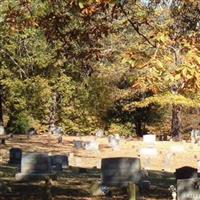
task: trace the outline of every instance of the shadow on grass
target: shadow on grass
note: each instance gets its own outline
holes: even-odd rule
[[[54,198],[54,200],[76,200],[84,200],[88,199],[93,200],[100,200],[98,199],[107,200],[128,200],[128,194],[123,192],[124,191],[118,188],[112,189],[112,196],[92,197],[90,196],[89,191],[92,182],[96,181],[99,182],[101,177],[100,170],[96,169],[88,169],[82,173],[72,171],[72,169],[68,169],[59,173],[58,178],[55,182],[54,180],[51,190],[52,195]],[[15,181],[14,176],[17,171],[17,167],[12,166],[8,165],[0,165],[0,182],[3,181],[11,188],[11,192],[5,192],[5,193],[0,190],[0,200],[46,200],[47,198],[46,187],[44,182],[32,182],[20,183]],[[162,171],[148,171],[148,175],[145,180],[149,180],[151,183],[150,190],[141,194],[142,199],[155,200],[166,200],[171,198],[171,195],[168,189],[170,185],[175,185],[175,178],[173,173],[166,172]]]

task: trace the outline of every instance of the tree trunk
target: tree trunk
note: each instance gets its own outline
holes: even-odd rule
[[[136,135],[140,137],[144,136],[143,135],[142,126],[142,121],[139,119],[135,121],[135,125]]]
[[[1,84],[0,86],[0,125],[3,125],[3,99],[2,94],[3,96],[2,88]]]
[[[54,93],[53,98],[53,103],[50,114],[49,123],[49,133],[51,133],[51,129],[54,127],[55,127],[56,116],[57,104],[57,95],[58,94]]]
[[[172,116],[171,129],[171,133],[172,137],[178,140],[182,139],[181,138],[181,125],[182,127],[181,116],[182,106],[178,105],[173,105],[172,108]]]

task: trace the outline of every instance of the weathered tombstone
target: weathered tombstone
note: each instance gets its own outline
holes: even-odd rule
[[[176,179],[182,179],[197,178],[198,176],[197,169],[192,167],[186,166],[176,169],[176,170],[175,174],[174,172]]]
[[[106,158],[102,159],[101,164],[102,184],[102,185],[107,186],[112,186],[127,187],[129,182],[133,183],[138,184],[141,179],[141,170],[140,159],[138,158],[122,157],[118,157],[116,158]]]
[[[63,169],[63,168],[67,168],[68,166],[68,157],[64,155],[54,155],[50,157],[51,159],[51,165],[54,169],[59,171]]]
[[[93,140],[93,141],[86,142],[84,146],[84,149],[87,150],[94,151],[98,151],[99,149],[99,145],[97,141]]]
[[[19,180],[39,180],[48,178],[55,174],[52,173],[51,161],[50,158],[47,154],[37,153],[28,153],[22,157],[21,166],[21,172],[17,174],[16,175],[16,179]]]
[[[73,143],[75,148],[78,149],[84,148],[84,142],[80,140],[74,140]]]
[[[200,198],[200,180],[197,178],[191,178],[187,179],[178,179],[177,182],[177,200],[199,200]]]
[[[11,148],[9,152],[10,152],[9,158],[10,156],[9,163],[12,164],[21,164],[22,154],[22,150],[19,148]]]

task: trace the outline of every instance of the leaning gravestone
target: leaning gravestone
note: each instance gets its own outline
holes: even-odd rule
[[[134,183],[138,184],[141,178],[141,170],[140,159],[138,158],[122,157],[118,157],[116,158],[106,158],[102,159],[101,164],[102,184],[104,186],[115,186],[124,187],[128,186],[129,183]]]
[[[65,155],[54,155],[50,157],[51,161],[51,164],[52,168],[59,171],[63,169],[63,168],[67,168],[68,166],[68,157]]]
[[[9,163],[12,164],[21,164],[22,154],[22,150],[19,148],[11,148],[9,152],[10,152],[9,158],[10,156]]]
[[[177,182],[177,200],[199,200],[200,198],[200,179],[196,178],[191,178],[187,179],[178,179]]]
[[[53,176],[54,174],[52,173],[51,162],[50,158],[47,154],[35,153],[28,153],[22,157],[21,166],[21,172],[17,174],[16,175],[16,179],[19,180],[40,180],[48,178]]]

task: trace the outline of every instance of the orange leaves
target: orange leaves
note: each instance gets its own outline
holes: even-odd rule
[[[99,9],[96,5],[93,5],[89,6],[85,8],[81,11],[81,14],[84,16],[91,16],[96,13]]]

